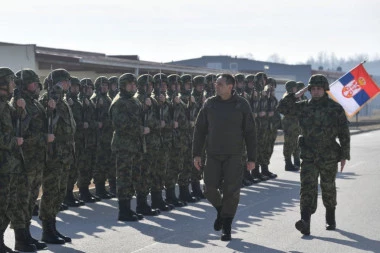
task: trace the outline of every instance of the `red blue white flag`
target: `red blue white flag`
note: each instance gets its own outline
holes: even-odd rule
[[[341,104],[345,111],[348,117],[352,117],[354,115],[368,102],[375,97],[380,93],[380,89],[372,79],[366,71],[362,63],[361,63],[350,71],[331,84],[329,93],[330,97],[340,104]]]

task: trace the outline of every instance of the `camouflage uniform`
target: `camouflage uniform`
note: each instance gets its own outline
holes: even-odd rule
[[[60,244],[66,242],[71,242],[70,238],[63,236],[57,232],[55,227],[56,217],[59,211],[62,202],[66,194],[67,185],[70,168],[70,164],[72,164],[75,158],[74,156],[75,148],[74,137],[76,126],[71,109],[64,97],[65,88],[64,83],[70,81],[70,75],[65,69],[55,69],[48,75],[47,79],[52,86],[49,92],[45,93],[40,99],[41,103],[47,108],[49,94],[50,98],[56,100],[56,106],[54,110],[48,113],[52,115],[52,129],[55,136],[54,142],[48,145],[48,149],[46,162],[46,166],[43,171],[42,188],[43,194],[41,198],[39,217],[42,221],[43,231],[42,241],[50,243],[56,243]]]
[[[83,107],[83,121],[89,124],[89,129],[83,129],[83,133],[82,142],[76,143],[77,149],[82,150],[81,154],[77,156],[78,161],[77,162],[79,174],[77,182],[77,185],[79,189],[80,195],[81,200],[88,202],[94,202],[99,199],[92,195],[89,191],[89,186],[91,182],[93,175],[93,169],[95,168],[96,158],[96,134],[98,129],[98,125],[96,121],[96,105],[89,99],[93,95],[94,85],[90,78],[85,78],[80,81],[81,84],[80,101]]]
[[[134,97],[136,90],[127,90],[128,85],[135,85],[136,79],[133,74],[126,73],[119,77],[119,86],[120,90],[112,102],[109,112],[114,131],[111,143],[112,152],[115,152],[116,158],[117,188],[117,196],[119,204],[119,215],[118,219],[122,221],[137,221],[139,216],[131,210],[130,201],[134,194],[133,182],[134,174],[136,171],[140,170],[142,154],[142,127],[143,129],[142,115],[143,109],[140,101]]]
[[[292,171],[299,169],[299,151],[297,141],[300,131],[299,124],[297,116],[291,113],[286,113],[282,120],[282,126],[284,134],[284,138],[283,153],[285,160],[285,170]],[[285,84],[287,92],[284,96],[289,93],[296,92],[296,87],[297,85],[295,81],[289,81]],[[293,164],[291,158],[293,154],[295,166]]]
[[[102,86],[108,87],[109,82],[107,78],[102,76],[95,79],[95,94],[91,98],[92,102],[96,105],[96,121],[102,124],[102,127],[97,130],[96,143],[96,161],[95,168],[93,172],[93,176],[96,189],[96,195],[101,198],[108,199],[113,197],[113,195],[106,191],[105,186],[106,179],[108,178],[110,184],[115,184],[116,176],[115,161],[111,159],[113,158],[110,143],[112,136],[112,126],[111,121],[108,114],[109,108],[112,102],[110,98],[107,93]]]
[[[109,88],[108,95],[111,99],[112,101],[114,98],[117,94],[119,92],[118,87],[118,77],[114,76],[112,76],[108,79],[109,81]]]
[[[320,176],[323,203],[326,208],[326,220],[329,225],[333,225],[333,229],[335,229],[336,188],[335,181],[337,170],[337,163],[342,160],[350,160],[350,135],[348,125],[348,121],[342,106],[330,99],[326,93],[320,99],[314,98],[297,102],[294,93],[290,93],[285,98],[280,101],[278,109],[281,113],[295,115],[299,120],[302,131],[302,135],[299,139],[299,144],[301,151],[301,183],[300,198],[301,220],[296,223],[296,227],[304,234],[310,234],[310,215],[316,211],[318,194],[318,177]],[[314,86],[323,87],[325,91],[329,89],[328,82],[325,76],[321,75],[313,75],[309,81],[309,91]],[[337,137],[339,140],[339,145],[336,141]]]

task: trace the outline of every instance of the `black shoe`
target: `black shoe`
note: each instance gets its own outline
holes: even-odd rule
[[[175,187],[170,188],[166,189],[166,197],[165,202],[168,204],[172,205],[176,207],[181,207],[186,206],[186,203],[183,202],[179,200],[176,196],[175,191]]]
[[[197,181],[191,183],[192,191],[191,195],[196,198],[201,199],[205,199],[205,197],[203,191],[201,190],[200,183],[201,182]]]
[[[195,197],[191,196],[188,185],[184,186],[181,186],[179,187],[180,189],[179,199],[184,202],[190,203],[194,203],[199,201],[199,199]]]
[[[69,209],[68,205],[64,204],[66,203],[61,203],[60,206],[59,211],[69,210],[67,209]]]
[[[220,231],[223,227],[223,220],[220,215],[220,214],[222,207],[218,207],[216,208],[217,212],[217,216],[214,222],[214,230],[216,231]]]
[[[54,224],[52,224],[56,221],[52,220],[43,220],[42,223],[42,227],[43,231],[42,236],[41,242],[42,241],[49,244],[65,244],[65,240],[57,236],[57,235],[54,230]]]
[[[22,228],[23,229],[14,229],[15,235],[15,250],[26,252],[35,252],[37,249],[35,245],[31,243],[27,234],[26,229]]]
[[[90,192],[88,188],[89,187],[80,187],[79,190],[79,196],[80,200],[81,200],[86,203],[93,203],[97,202],[97,200]]]
[[[169,211],[175,208],[173,207],[175,206],[170,205],[163,200],[162,195],[162,191],[155,191],[151,192],[151,208],[155,209],[159,209],[161,211]]]
[[[265,176],[266,176],[270,179],[278,178],[277,177],[277,175],[269,171],[268,165],[261,165],[262,170],[262,174]]]
[[[335,208],[326,208],[326,230],[334,230],[336,229],[335,212]]]
[[[71,242],[72,240],[71,238],[63,235],[59,232],[57,230],[56,225],[56,221],[54,218],[53,223],[53,229],[55,233],[58,237],[62,239],[66,242]]]
[[[291,158],[286,158],[285,161],[285,171],[298,171],[299,169],[294,166],[291,161]]]
[[[79,207],[81,205],[79,200],[75,198],[72,191],[70,190],[68,190],[66,194],[65,198],[63,202],[64,204],[70,207]]]
[[[139,219],[137,215],[131,210],[130,203],[131,200],[129,199],[125,199],[127,200],[120,200],[118,201],[119,207],[118,221],[138,221]]]
[[[233,218],[223,218],[223,222],[222,231],[221,240],[224,241],[230,241],[231,239],[231,227]]]
[[[300,168],[300,158],[298,157],[294,157],[294,166],[298,171]]]
[[[39,214],[39,205],[36,203],[33,208],[32,215],[33,216],[38,216]]]
[[[26,224],[26,230],[27,236],[29,240],[30,243],[35,245],[37,250],[45,249],[48,246],[45,243],[41,242],[34,238],[32,236],[30,232],[30,224],[28,224],[30,223]]]
[[[109,192],[106,191],[104,183],[100,184],[96,184],[95,187],[95,195],[100,198],[103,199],[109,199],[113,198],[113,194],[112,196]]]
[[[308,222],[304,220],[300,219],[302,220],[297,221],[295,224],[296,229],[300,231],[303,235],[310,235],[310,222]]]
[[[151,206],[148,205],[147,200],[147,196],[141,194],[137,194],[137,201],[136,199],[137,204],[136,209],[136,213],[139,214],[149,216],[156,216],[160,214],[160,213],[159,209],[152,209]]]

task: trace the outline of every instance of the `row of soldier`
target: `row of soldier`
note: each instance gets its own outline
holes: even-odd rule
[[[15,249],[29,252],[45,248],[46,244],[31,237],[29,229],[35,202],[41,185],[43,193],[40,203],[39,217],[42,222],[42,241],[47,243],[62,244],[72,239],[56,231],[56,214],[67,206],[77,206],[117,196],[119,201],[119,220],[128,221],[140,220],[144,215],[157,215],[162,211],[167,211],[204,198],[200,183],[203,174],[195,170],[192,164],[191,144],[194,122],[204,100],[215,94],[213,84],[218,76],[211,74],[203,76],[157,74],[153,76],[147,74],[136,77],[129,73],[116,77],[107,78],[103,76],[97,78],[94,83],[88,77],[81,80],[72,76],[64,69],[53,70],[44,81],[42,92],[38,75],[30,69],[20,70],[15,74],[8,68],[0,68],[1,112],[3,141],[1,151],[2,177],[2,197],[7,205],[2,206],[0,213],[2,235],[10,221],[15,233]],[[274,93],[276,82],[264,73],[253,75],[236,74],[236,93],[249,99],[257,124],[258,142],[258,155],[257,168],[251,173],[244,169],[245,158],[243,153],[242,165],[245,175],[242,185],[247,185],[278,176],[269,171],[268,167],[281,119],[275,109],[278,103]],[[130,200],[135,194],[137,201],[136,212],[130,209]],[[79,189],[79,200],[74,197],[73,190],[75,183]],[[89,188],[92,178],[95,185],[95,194],[91,194]],[[1,242],[3,252],[13,252]],[[180,195],[176,197],[175,184],[179,185]],[[151,193],[151,205],[146,199]],[[109,185],[109,191],[105,190],[107,180]],[[161,197],[164,190],[166,198]],[[13,92],[14,85],[18,86]]]

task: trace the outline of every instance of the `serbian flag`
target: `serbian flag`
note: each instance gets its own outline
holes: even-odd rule
[[[340,104],[341,104],[345,111],[348,117],[352,117],[354,115],[368,102],[379,94],[380,88],[376,84],[371,78],[364,68],[363,63],[361,63],[343,76],[334,82],[329,86],[330,90],[329,93],[330,97]]]

